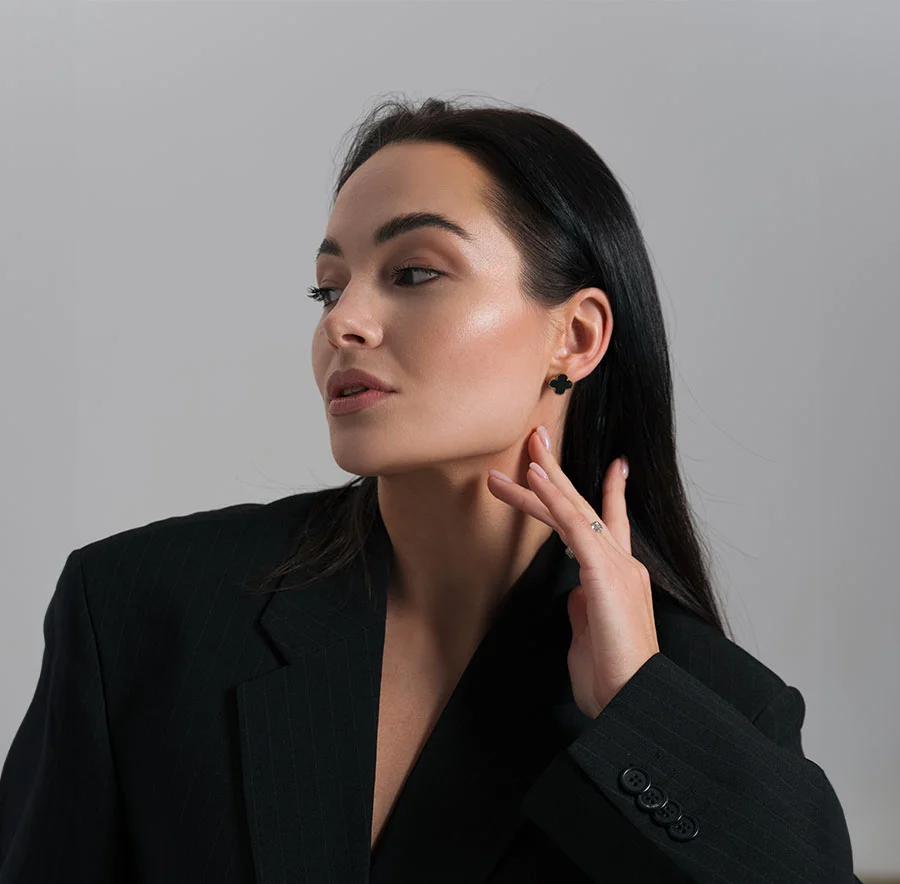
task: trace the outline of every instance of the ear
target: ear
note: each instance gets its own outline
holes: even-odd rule
[[[550,367],[551,371],[565,371],[569,378],[576,381],[588,376],[602,360],[609,346],[613,329],[612,308],[605,292],[594,286],[579,291],[563,304],[556,351],[554,357],[558,364]]]

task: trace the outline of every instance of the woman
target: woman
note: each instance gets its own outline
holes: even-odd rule
[[[362,123],[341,171],[310,294],[323,303],[312,347],[313,374],[324,401],[335,461],[358,478],[342,487],[166,519],[91,543],[69,555],[45,618],[45,654],[36,693],[12,745],[0,781],[0,883],[103,882],[490,882],[856,882],[845,815],[825,773],[802,752],[803,695],[727,637],[677,465],[667,340],[648,254],[626,196],[607,166],[581,137],[547,116],[515,108],[480,108],[430,100],[384,102]]]

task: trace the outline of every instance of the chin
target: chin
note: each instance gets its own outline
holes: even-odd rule
[[[391,466],[384,458],[362,456],[359,450],[359,445],[354,445],[355,451],[341,451],[341,446],[332,449],[334,461],[344,471],[361,476],[374,476],[382,474],[386,470],[390,470]]]

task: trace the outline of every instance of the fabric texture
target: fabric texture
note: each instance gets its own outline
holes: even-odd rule
[[[96,541],[69,553],[47,609],[40,680],[0,773],[0,884],[389,884],[583,884],[589,882],[732,884],[854,884],[852,852],[843,809],[823,769],[804,756],[800,734],[806,708],[801,693],[724,635],[654,588],[654,612],[660,648],[593,720],[574,704],[565,658],[571,638],[566,596],[579,581],[579,568],[553,533],[512,588],[419,754],[374,851],[370,847],[379,697],[391,544],[379,514],[366,550],[371,597],[360,562],[301,588],[290,588],[297,574],[251,596],[245,588],[297,546],[311,505],[335,491],[327,489],[260,504],[243,504],[164,519]]]

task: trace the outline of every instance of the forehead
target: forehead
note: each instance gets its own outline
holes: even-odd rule
[[[354,214],[366,208],[407,206],[421,202],[440,211],[469,206],[474,213],[480,211],[480,191],[488,182],[488,175],[465,151],[448,144],[432,142],[390,144],[376,152],[348,178],[336,200],[331,216],[333,221],[349,212]]]
[[[335,243],[344,256],[377,254],[380,248],[372,239],[389,220],[412,213],[438,214],[451,221],[470,235],[466,238],[438,232],[434,235],[443,237],[464,255],[472,271],[494,275],[518,264],[518,255],[513,243],[485,206],[481,192],[492,182],[488,173],[462,149],[444,143],[430,142],[414,142],[388,145],[375,153],[348,178],[335,201],[326,229],[326,237],[316,255],[336,254]],[[393,232],[398,233],[405,229],[401,226]]]

